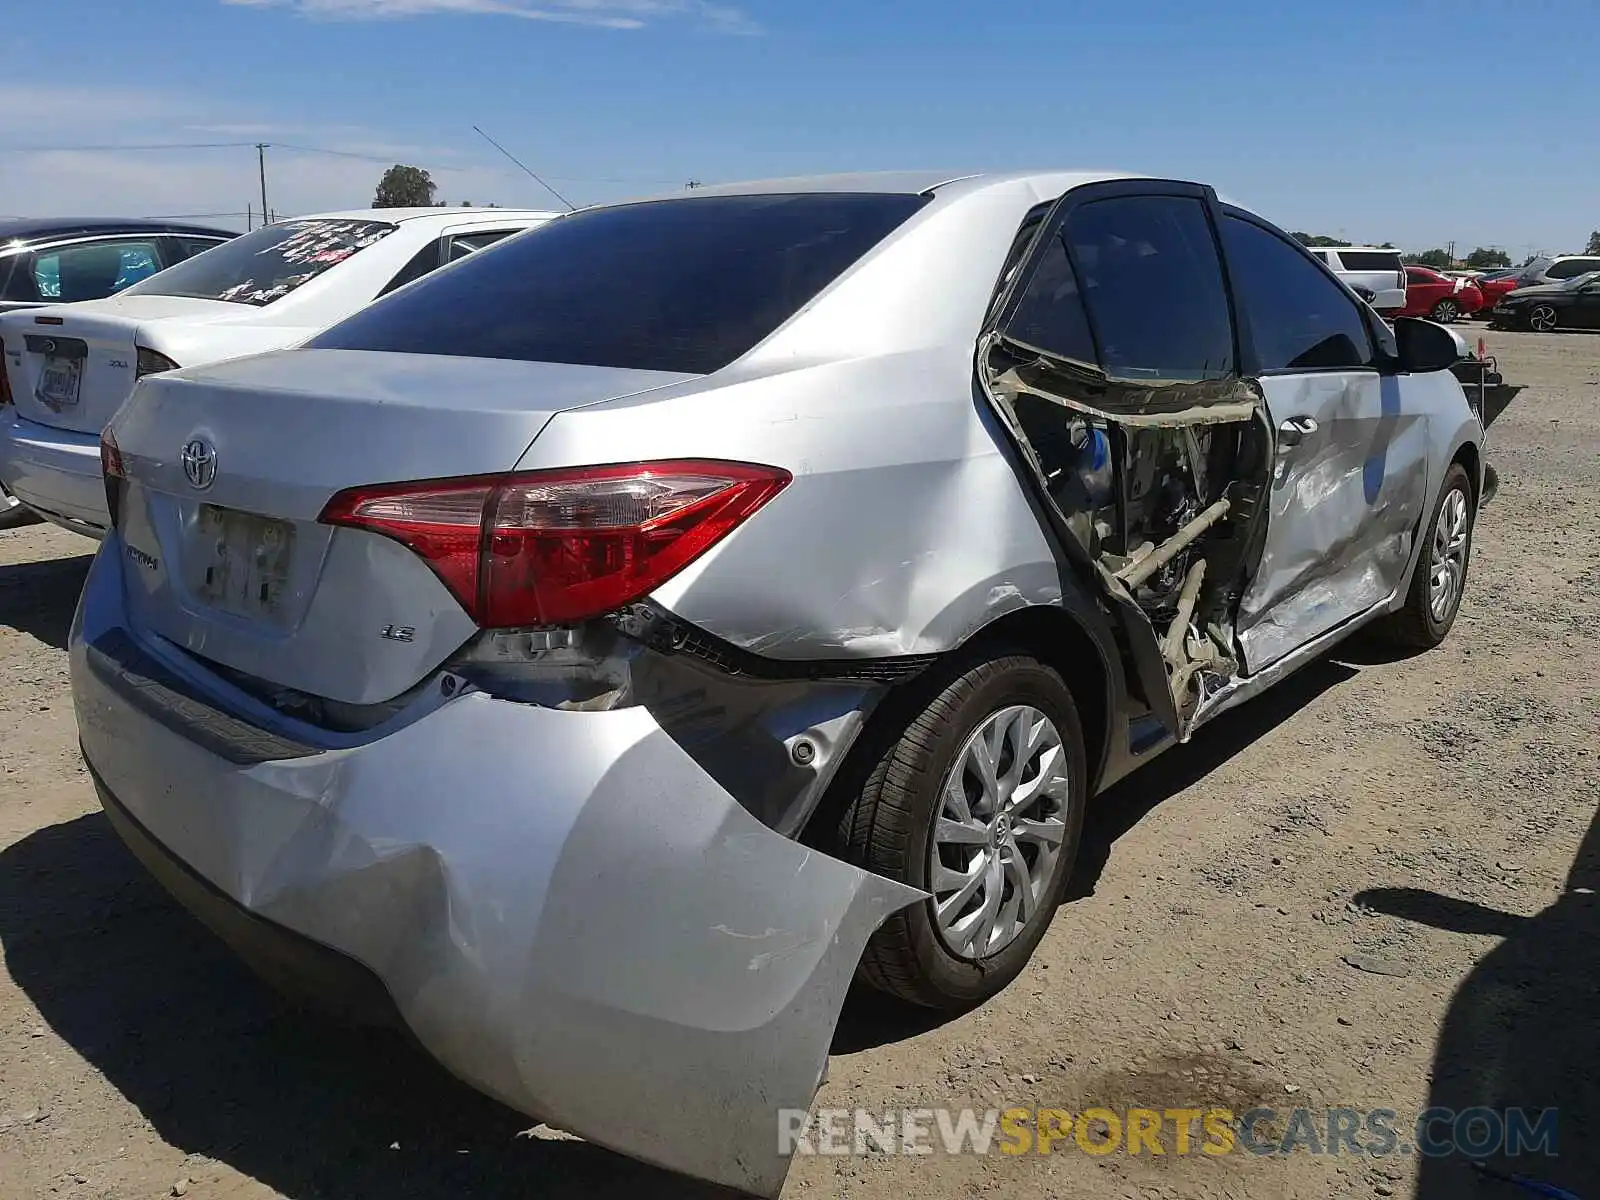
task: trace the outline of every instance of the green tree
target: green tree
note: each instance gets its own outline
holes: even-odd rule
[[[1350,242],[1322,235],[1315,235],[1303,232],[1293,232],[1292,236],[1303,244],[1309,247],[1333,247],[1348,246]]]
[[[1429,267],[1438,270],[1448,269],[1453,266],[1453,261],[1448,251],[1441,248],[1436,248],[1417,253],[1408,254],[1403,257],[1405,262]]]
[[[1510,257],[1504,250],[1480,247],[1473,250],[1464,260],[1466,267],[1481,270],[1511,266]]]
[[[1600,229],[1590,234],[1585,251],[1586,254],[1596,255],[1600,255]]]
[[[396,164],[385,171],[378,184],[372,207],[387,208],[425,207],[434,205],[437,188],[427,171],[415,166]]]

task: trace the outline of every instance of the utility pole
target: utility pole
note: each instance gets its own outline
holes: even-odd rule
[[[259,172],[263,217],[264,223],[268,222],[268,213],[267,192],[264,161],[264,152],[267,147],[268,143],[257,143]]]
[[[247,202],[247,232],[253,229],[253,206]]]
[[[697,189],[705,185],[699,180],[692,179],[686,183],[685,187],[690,190]]]

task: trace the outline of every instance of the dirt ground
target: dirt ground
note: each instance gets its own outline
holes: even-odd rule
[[[1517,1169],[1592,1197],[1600,1172],[1600,1142],[1586,1135],[1600,1112],[1600,948],[1596,927],[1600,834],[1590,831],[1600,798],[1600,335],[1487,334],[1509,381],[1528,386],[1490,431],[1502,491],[1480,520],[1463,617],[1442,649],[1401,661],[1369,644],[1350,647],[1227,717],[1095,803],[1072,892],[1029,970],[997,1001],[957,1021],[916,1025],[865,996],[848,1006],[819,1104],[834,1107],[1191,1106],[1395,1109],[1401,1127],[1427,1105],[1560,1107],[1558,1157],[1527,1160]],[[109,831],[78,758],[63,647],[91,543],[38,525],[0,539],[0,1196],[326,1198],[703,1197],[706,1191],[571,1139],[516,1136],[528,1122],[467,1090],[383,1034],[353,1033],[285,1009],[149,881]],[[1049,1155],[797,1158],[784,1196],[941,1199],[978,1196],[1311,1198],[1420,1195],[1425,1200],[1515,1197],[1510,1185],[1480,1180],[1461,1158],[1085,1153],[1068,1146]]]

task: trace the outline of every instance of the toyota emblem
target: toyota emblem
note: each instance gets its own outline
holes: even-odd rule
[[[180,456],[185,476],[190,484],[197,490],[204,490],[212,485],[216,472],[216,450],[204,437],[195,437],[186,443]]]

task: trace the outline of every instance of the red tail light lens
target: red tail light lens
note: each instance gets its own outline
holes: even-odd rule
[[[101,433],[99,445],[101,466],[103,476],[108,479],[122,479],[126,477],[120,450],[110,428],[106,427]]]
[[[320,518],[325,523],[363,528],[397,539],[424,557],[480,626],[492,628],[573,623],[606,613],[650,593],[722,539],[791,482],[789,472],[765,466],[697,460],[622,465],[350,489],[332,498]]]

